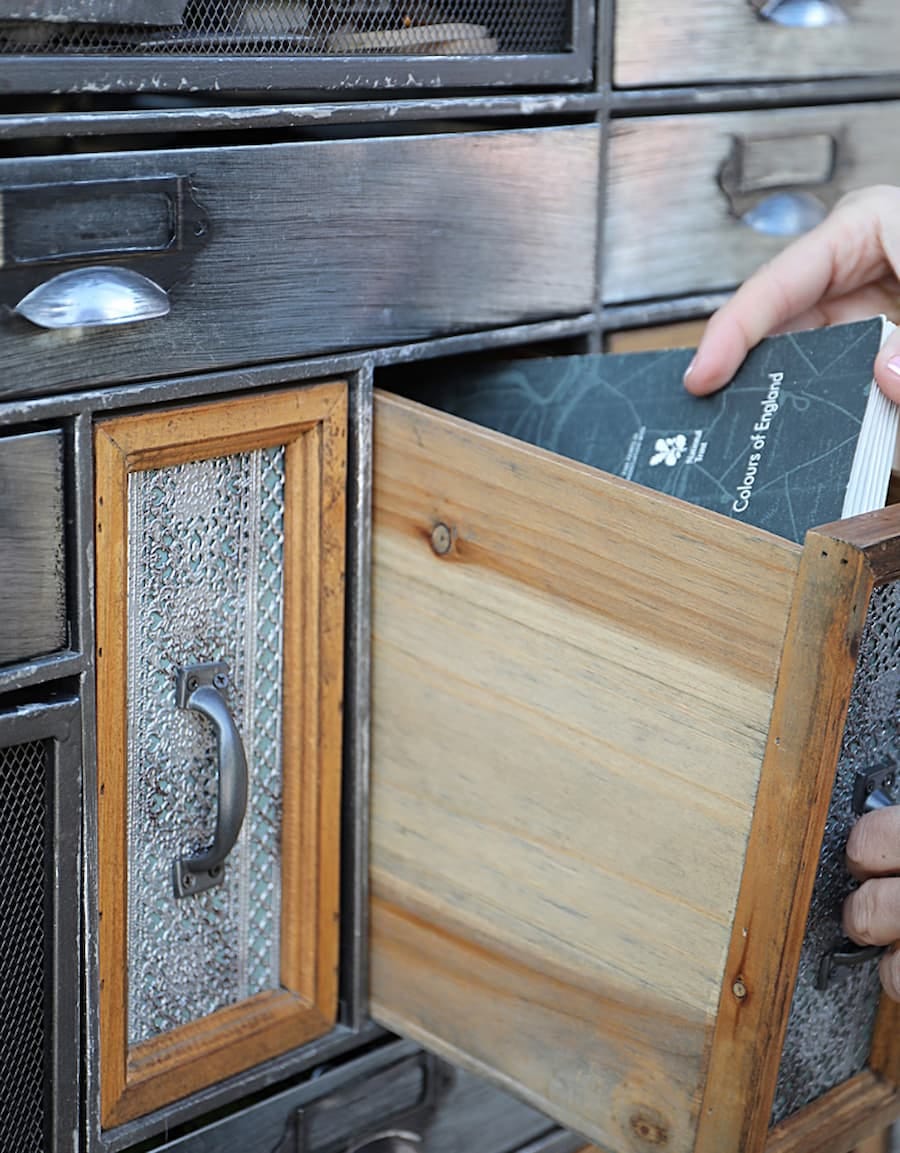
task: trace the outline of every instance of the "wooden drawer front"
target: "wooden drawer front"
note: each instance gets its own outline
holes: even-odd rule
[[[22,260],[0,269],[0,287],[14,306],[24,292],[67,268],[115,263],[122,247],[146,249],[126,262],[169,292],[170,314],[134,324],[50,331],[13,314],[0,322],[4,393],[29,393],[416,339],[592,310],[595,278],[596,193],[599,147],[597,127],[588,126],[174,152],[82,157],[62,162],[33,160],[0,164],[0,184],[23,218],[33,186],[94,181],[80,188],[78,203],[108,230],[99,244],[94,233],[71,237],[66,259],[50,259],[47,247],[65,249],[72,194],[40,193],[47,207],[16,234]],[[105,205],[115,206],[113,228]],[[79,262],[72,250],[91,253]]]
[[[110,419],[95,429],[96,492],[101,1096],[105,1128],[135,1118],[329,1031],[336,1015],[341,744],[340,735],[346,385],[338,381],[298,390]]]
[[[894,72],[896,68],[894,49],[900,29],[900,11],[893,0],[822,0],[818,6],[820,18],[839,17],[817,27],[792,27],[784,22],[788,3],[767,20],[760,11],[776,9],[776,3],[759,0],[685,0],[672,9],[671,18],[660,19],[659,5],[652,0],[618,0],[616,12],[614,81],[620,87],[831,77]]]
[[[731,288],[817,220],[850,189],[897,179],[897,165],[883,145],[900,124],[900,103],[757,112],[647,118],[615,122],[612,132],[609,162],[610,180],[602,295],[609,303]]]
[[[371,1010],[379,1022],[481,1072],[491,1074],[609,1153],[760,1153],[769,1141],[783,1153],[822,1147],[802,1144],[810,1109],[787,1113],[769,1130],[783,1040],[868,602],[875,585],[900,575],[900,511],[895,507],[811,532],[802,547],[420,405],[381,394],[375,403],[372,737]],[[884,1006],[872,1032],[877,990],[860,1028],[863,1066],[835,1058],[834,1028],[828,1033],[830,1069],[793,1098],[788,1110],[809,1104],[818,1120],[856,1135],[898,1111],[896,1006]],[[785,1050],[795,1077],[798,1047]]]
[[[0,665],[62,649],[66,642],[66,619],[64,565],[63,438],[58,430],[0,438]]]

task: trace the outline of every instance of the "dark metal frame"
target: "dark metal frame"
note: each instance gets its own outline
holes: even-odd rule
[[[51,821],[54,855],[44,863],[53,897],[51,950],[52,957],[47,977],[51,984],[45,995],[49,1043],[50,1092],[47,1101],[51,1120],[48,1153],[77,1153],[79,1146],[80,1028],[80,952],[79,907],[81,849],[81,758],[78,701],[72,697],[45,703],[35,703],[0,712],[0,747],[5,748],[29,742],[49,742],[48,773],[48,797],[52,806]]]

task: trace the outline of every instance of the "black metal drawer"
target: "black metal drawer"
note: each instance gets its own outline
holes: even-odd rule
[[[476,1077],[461,1072],[421,1052],[408,1042],[392,1042],[373,1052],[328,1069],[320,1077],[237,1112],[164,1147],[164,1153],[340,1153],[363,1148],[385,1134],[406,1134],[410,1147],[419,1147],[423,1153],[510,1153],[527,1147],[537,1153],[548,1142],[547,1153],[572,1153],[584,1145],[578,1138],[563,1136],[546,1117]]]
[[[64,286],[41,312],[42,299],[22,307],[42,321],[83,325],[49,330],[8,311],[0,320],[0,351],[5,366],[2,395],[29,394],[354,348],[383,345],[590,311],[594,296],[598,128],[587,126],[320,141],[277,145],[10,161],[0,164],[4,227],[0,298],[10,308],[61,272],[71,277],[99,265],[139,272],[165,291],[149,290],[151,310],[161,303],[169,314],[137,322],[86,326],[77,309],[122,304],[115,285]]]
[[[52,653],[66,644],[66,618],[64,565],[63,437],[59,429],[0,438],[0,665]]]

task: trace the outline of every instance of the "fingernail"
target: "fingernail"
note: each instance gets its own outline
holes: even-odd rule
[[[888,360],[886,367],[893,373],[898,376],[900,376],[900,355],[895,355]]]
[[[697,357],[695,354],[684,373],[683,379],[686,381],[695,367],[697,361]],[[900,357],[898,357],[898,366],[896,370],[899,376],[900,374]]]

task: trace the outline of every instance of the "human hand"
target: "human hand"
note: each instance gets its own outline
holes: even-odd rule
[[[732,298],[710,318],[684,382],[687,389],[698,396],[718,390],[730,380],[749,350],[765,336],[780,331],[793,331],[860,319],[875,315],[896,313],[900,291],[900,188],[883,184],[845,195],[821,224],[791,244],[744,283]],[[879,387],[893,400],[900,402],[900,329],[887,339],[876,360],[874,375]]]
[[[845,901],[843,909],[843,930],[856,943],[862,945],[890,945],[900,940],[900,824],[900,805],[893,805],[864,815],[854,826],[849,835],[846,852],[849,871],[863,883]],[[892,999],[900,1001],[900,951],[890,950],[883,955],[879,963],[881,982],[885,991]]]

